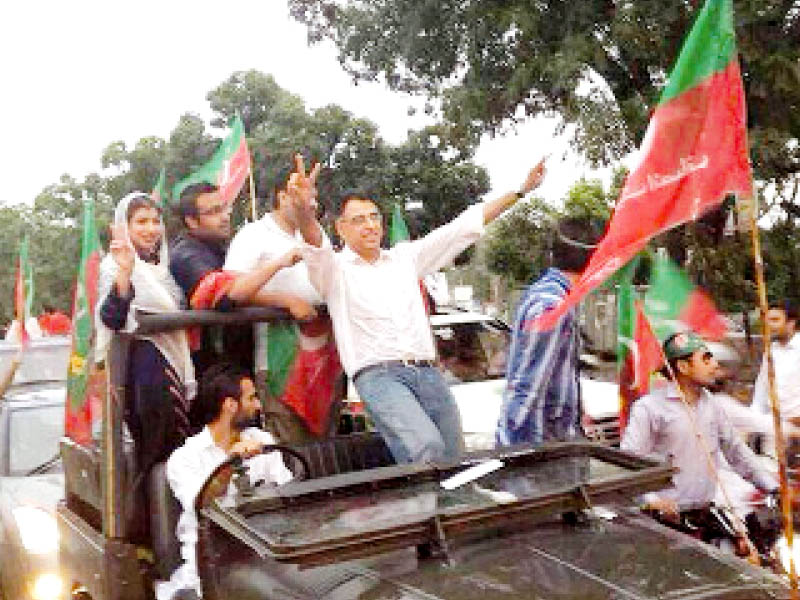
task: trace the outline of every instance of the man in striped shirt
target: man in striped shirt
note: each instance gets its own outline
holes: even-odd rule
[[[563,218],[557,225],[551,249],[553,266],[526,290],[516,311],[507,366],[504,399],[496,433],[497,446],[525,443],[537,445],[550,440],[563,440],[582,435],[580,424],[581,412],[580,389],[578,375],[579,333],[577,309],[569,310],[552,329],[539,331],[530,325],[535,319],[558,304],[567,294],[572,284],[581,273],[593,249],[592,245],[600,237],[599,232],[587,218]]]

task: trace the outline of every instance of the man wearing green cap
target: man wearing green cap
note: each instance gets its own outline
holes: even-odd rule
[[[777,489],[777,481],[773,475],[762,467],[754,453],[750,450],[730,423],[721,405],[707,388],[714,384],[719,368],[718,363],[702,339],[691,331],[671,335],[665,341],[663,347],[669,368],[665,366],[662,371],[669,381],[667,385],[657,389],[634,403],[621,446],[623,450],[643,455],[656,455],[662,459],[670,459],[679,470],[673,477],[671,487],[644,496],[645,507],[657,511],[667,520],[677,520],[680,512],[709,507],[715,495],[717,480],[715,473],[720,469],[720,451],[733,470],[762,490],[771,492]],[[714,471],[709,464],[709,452]]]

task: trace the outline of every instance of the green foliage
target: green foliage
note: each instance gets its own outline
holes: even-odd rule
[[[572,145],[595,165],[614,163],[639,144],[670,71],[702,2],[582,0],[578,2],[532,2],[528,0],[488,0],[465,2],[458,0],[368,0],[333,2],[326,0],[288,0],[292,16],[307,26],[311,43],[331,39],[339,50],[339,60],[357,81],[384,78],[391,88],[425,94],[438,106],[453,144],[474,146],[483,132],[497,132],[524,116],[557,115],[576,128]],[[782,181],[798,171],[800,148],[790,140],[800,139],[800,14],[795,1],[734,0],[737,39],[747,100],[753,163],[757,177],[765,181]]]
[[[614,188],[607,194],[599,180],[579,179],[568,191],[561,210],[556,210],[537,198],[520,203],[490,226],[485,243],[485,257],[489,272],[509,278],[511,287],[529,284],[545,268],[549,265],[547,255],[547,239],[551,235],[554,221],[563,216],[575,216],[605,219],[609,218],[613,194],[618,195]]]
[[[152,136],[140,138],[130,149],[123,141],[113,141],[101,152],[100,163],[107,175],[89,174],[82,183],[67,175],[42,190],[31,207],[0,207],[0,255],[4,260],[0,269],[0,324],[11,319],[13,274],[18,244],[23,232],[30,232],[30,254],[36,278],[35,312],[45,301],[69,312],[79,253],[81,200],[84,193],[96,199],[98,227],[103,245],[107,244],[107,228],[117,201],[132,190],[151,192],[164,166],[167,188],[207,161],[225,134],[224,127],[237,112],[242,116],[253,160],[259,215],[270,209],[273,188],[284,183],[293,164],[293,153],[303,151],[309,165],[313,159],[324,165],[318,183],[329,232],[335,205],[344,189],[369,188],[387,215],[394,202],[421,201],[423,208],[408,215],[414,237],[448,221],[469,204],[476,202],[488,189],[488,174],[470,162],[468,156],[446,144],[441,130],[434,127],[410,134],[407,142],[394,147],[380,138],[375,123],[356,117],[335,104],[308,111],[300,98],[279,87],[271,76],[256,71],[236,72],[207,95],[213,114],[211,125],[218,128],[218,137],[208,131],[200,116],[183,114],[167,140]],[[239,225],[250,213],[249,188],[246,184],[234,209],[234,224]],[[166,219],[170,236],[181,228],[177,219]]]

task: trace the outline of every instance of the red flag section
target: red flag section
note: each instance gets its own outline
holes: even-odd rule
[[[726,193],[751,194],[751,179],[745,121],[745,102],[733,35],[732,9],[730,0],[708,0],[690,34],[651,121],[639,154],[639,161],[630,173],[609,224],[605,236],[592,256],[585,270],[564,301],[555,309],[546,313],[532,324],[538,328],[550,328],[568,310],[630,260],[654,236],[677,225],[696,219],[706,211],[718,205]]]

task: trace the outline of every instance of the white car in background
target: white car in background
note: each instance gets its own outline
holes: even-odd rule
[[[510,329],[504,322],[494,317],[480,313],[452,309],[429,316],[439,359],[439,365],[460,409],[467,450],[478,450],[494,448],[494,435],[502,404],[503,393],[506,383],[505,376],[506,362],[510,339]],[[584,412],[583,425],[590,439],[613,445],[619,445],[619,400],[617,382],[591,378],[588,374],[580,377]],[[357,415],[364,411],[352,382],[348,391],[348,406],[343,410],[344,414]]]
[[[430,321],[436,343],[440,366],[459,406],[467,448],[471,450],[493,448],[494,434],[502,404],[503,393],[506,383],[505,376],[506,362],[510,339],[510,329],[503,321],[485,314],[454,310],[430,316]],[[584,412],[584,426],[590,439],[611,444],[619,443],[619,395],[616,381],[597,380],[585,375],[580,378]]]

